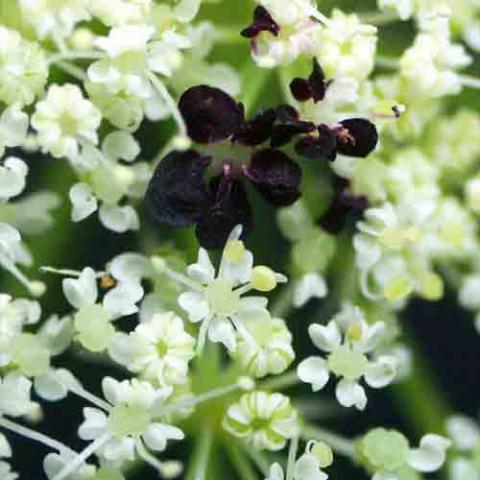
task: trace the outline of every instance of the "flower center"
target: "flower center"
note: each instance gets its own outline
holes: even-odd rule
[[[260,431],[265,429],[268,428],[270,421],[271,420],[259,417],[254,417],[251,421],[251,425],[252,429],[256,431]]]
[[[232,144],[229,140],[213,145],[209,145],[205,151],[205,154],[212,157],[211,165],[210,165],[209,170],[212,174],[217,175],[224,172],[224,165],[229,165],[231,175],[236,176],[240,175],[244,167],[248,167],[250,165],[252,154],[252,148],[239,144]]]
[[[136,405],[118,404],[111,411],[108,421],[108,428],[111,434],[115,436],[120,437],[131,435],[139,435],[147,428],[150,422],[150,417],[147,411],[143,407]]]
[[[72,136],[72,137],[76,135],[78,130],[78,122],[76,118],[68,112],[65,112],[62,116],[60,123],[61,128],[63,135],[68,136]]]
[[[217,278],[209,285],[206,291],[206,298],[210,305],[212,312],[217,315],[227,317],[233,315],[238,309],[240,299],[240,295],[233,290],[233,286],[229,280],[221,278]]]
[[[336,375],[351,380],[355,380],[361,377],[365,372],[368,365],[368,360],[364,354],[358,351],[352,350],[349,345],[342,345],[332,352],[328,358],[328,365],[331,371]]]
[[[160,358],[161,358],[165,357],[169,349],[167,342],[164,340],[160,340],[156,345],[157,352]]]

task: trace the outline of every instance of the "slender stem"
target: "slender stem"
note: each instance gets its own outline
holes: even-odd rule
[[[196,355],[197,357],[201,357],[203,353],[205,347],[208,330],[213,317],[210,315],[202,321],[199,332],[197,341],[196,350]]]
[[[58,269],[54,267],[48,266],[41,266],[40,269],[41,272],[50,273],[59,275],[64,276],[69,276],[78,278],[81,274],[83,272],[74,270],[66,269]],[[104,271],[100,272],[96,272],[96,278],[100,278],[106,275],[108,273]]]
[[[380,26],[396,22],[401,21],[397,13],[393,10],[388,10],[383,12],[381,11],[368,12],[360,13],[359,17],[362,23],[371,24],[371,25]]]
[[[69,463],[52,479],[55,480],[64,480],[70,475],[78,470],[83,463],[87,460],[107,442],[111,438],[109,434],[105,434],[93,441],[92,443],[79,454]]]
[[[205,427],[201,432],[196,443],[190,470],[187,475],[187,480],[207,480],[207,473],[211,455],[214,436],[213,430],[206,424]]]
[[[139,456],[147,463],[149,464],[154,468],[160,473],[162,477],[167,478],[172,478],[171,472],[167,472],[167,465],[159,460],[146,449],[143,443],[140,439],[136,439],[135,446]],[[180,475],[181,471],[177,473]],[[180,464],[178,469],[180,470]]]
[[[249,59],[241,70],[241,76],[243,88],[242,89],[242,98],[241,98],[247,116],[251,115],[264,86],[272,73],[269,69],[260,68],[253,62]]]
[[[79,386],[65,385],[71,393],[72,393],[88,401],[99,408],[108,412],[111,410],[112,406],[102,399],[84,389],[84,388]]]
[[[301,383],[295,371],[291,371],[284,374],[267,380],[263,382],[259,385],[259,389],[264,390],[279,390],[286,389],[299,383]]]
[[[295,463],[298,450],[299,442],[299,438],[296,434],[290,441],[290,445],[288,457],[286,476],[286,480],[293,480],[293,478]]]
[[[251,464],[247,459],[242,453],[239,448],[236,442],[225,442],[224,446],[232,464],[241,480],[258,480],[257,476]]]
[[[65,61],[59,61],[55,63],[56,66],[71,76],[82,82],[86,80],[87,76],[83,69],[69,62]]]
[[[42,282],[36,281],[32,281],[18,268],[16,264],[4,255],[0,255],[0,265],[17,279],[20,283],[24,285],[33,296],[37,297],[42,295],[45,291],[45,286]]]
[[[232,44],[230,43],[238,44],[243,43],[248,45],[248,40],[240,35],[240,33],[245,26],[239,26],[233,27],[225,27],[215,26],[215,41],[219,43],[225,43]]]
[[[470,88],[476,89],[480,89],[480,79],[469,75],[460,75],[460,79],[462,83],[463,86]]]
[[[201,288],[198,284],[191,280],[185,275],[169,268],[170,267],[164,267],[161,272],[164,273],[168,276],[173,280],[191,289],[200,292]]]
[[[14,433],[42,444],[60,453],[65,453],[71,455],[77,455],[77,452],[71,449],[67,446],[60,442],[42,433],[36,431],[12,421],[4,417],[0,417],[0,427],[10,431]]]
[[[85,59],[86,60],[93,60],[100,59],[104,56],[101,52],[95,51],[76,51],[69,50],[51,55],[48,59],[48,63],[50,64],[65,60],[77,60],[75,59],[81,60]]]
[[[149,73],[150,80],[155,88],[159,94],[163,99],[167,105],[173,117],[177,124],[179,131],[182,136],[187,137],[187,131],[185,123],[176,103],[170,94],[165,86],[158,78],[155,74]]]
[[[247,293],[253,289],[252,285],[250,283],[246,283],[248,284],[243,285],[235,290],[235,293],[239,295],[243,295]]]
[[[375,62],[377,66],[389,69],[395,70],[399,68],[400,64],[398,59],[397,58],[380,55],[376,55]]]
[[[251,447],[251,446],[245,443],[240,444],[242,448],[265,477],[268,477],[271,463],[265,456],[264,453]]]
[[[301,427],[301,435],[306,440],[312,440],[323,441],[329,445],[333,450],[342,455],[354,460],[356,459],[355,448],[355,442],[339,435],[315,426],[308,425]]]

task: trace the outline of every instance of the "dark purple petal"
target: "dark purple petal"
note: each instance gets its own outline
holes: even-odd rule
[[[263,31],[269,32],[275,36],[278,36],[280,29],[280,27],[275,21],[267,10],[262,6],[257,6],[254,12],[254,18],[253,23],[240,32],[241,35],[248,38],[254,38],[260,34]]]
[[[359,118],[358,118],[341,121],[337,130],[337,152],[345,155],[355,157],[366,157],[374,150],[378,142],[378,133],[374,124],[368,120]]]
[[[174,226],[181,227],[193,224],[208,204],[209,199],[207,189],[204,180],[204,174],[211,160],[193,150],[183,152],[173,151],[164,158],[157,167],[151,180],[146,195],[147,208],[155,219],[159,222]]]
[[[276,112],[277,119],[281,122],[285,122],[294,121],[299,119],[299,114],[297,110],[293,107],[287,104],[283,104],[276,108],[275,112]]]
[[[326,125],[318,125],[317,132],[302,138],[296,144],[295,149],[299,154],[307,158],[311,159],[326,158],[332,161],[336,159],[336,147],[337,145],[335,133]]]
[[[333,188],[334,188],[332,203],[327,211],[320,220],[320,225],[328,232],[332,234],[338,234],[344,227],[349,216],[361,214],[368,206],[368,202],[365,196],[356,196],[352,194],[349,180],[348,180],[335,175]]]
[[[264,149],[254,153],[249,167],[244,169],[244,174],[252,181],[259,192],[268,202],[276,206],[286,206],[295,202],[301,196],[300,189],[302,174],[300,167],[281,151],[273,149]]]
[[[243,123],[244,115],[243,106],[235,102],[235,100],[226,93],[220,89],[204,85],[189,88],[184,92],[179,101],[179,109],[186,123],[188,134],[193,140],[199,143],[215,143],[229,138],[239,127]]]
[[[200,244],[205,248],[210,249],[222,248],[226,242],[230,233],[236,225],[242,224],[244,234],[251,230],[253,223],[251,209],[244,186],[242,185],[241,181],[221,175],[212,180],[211,189],[212,201],[208,209],[204,211],[198,220],[196,227],[196,234]]]
[[[292,94],[297,101],[304,102],[313,99],[315,103],[316,103],[324,99],[326,92],[329,83],[325,81],[325,76],[323,71],[317,60],[314,57],[313,62],[313,69],[308,79],[296,78],[290,83],[290,89]]]
[[[261,144],[268,140],[272,133],[273,125],[276,119],[276,112],[272,109],[268,109],[259,113],[250,121],[244,123],[234,135],[233,140],[247,146],[256,146]]]

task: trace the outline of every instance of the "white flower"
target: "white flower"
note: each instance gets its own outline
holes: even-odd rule
[[[293,303],[296,308],[299,308],[306,304],[311,298],[324,298],[327,294],[327,286],[324,278],[322,275],[315,273],[309,273],[304,275],[296,281],[293,299]]]
[[[342,77],[351,77],[357,80],[362,80],[368,77],[374,68],[377,38],[377,28],[370,25],[362,24],[356,14],[347,15],[335,8],[329,22],[318,34],[317,50],[316,55],[325,72],[329,78]]]
[[[25,416],[31,411],[33,404],[30,397],[31,393],[32,382],[25,377],[14,373],[10,373],[5,376],[0,378],[0,415],[6,415],[14,417]]]
[[[251,334],[247,339],[238,334],[237,348],[233,354],[233,357],[238,360],[241,366],[247,373],[256,377],[263,377],[269,374],[277,375],[286,370],[295,358],[295,354],[292,347],[292,336],[282,319],[276,318],[271,319],[267,311],[262,315],[255,314],[251,317],[244,320],[245,329]]]
[[[28,171],[28,167],[24,161],[16,157],[8,157],[0,167],[0,200],[7,200],[20,194],[24,190],[26,183],[26,178]]]
[[[64,157],[75,159],[79,152],[79,143],[86,142],[96,144],[98,140],[97,131],[101,121],[101,115],[95,106],[89,101],[84,98],[82,92],[78,86],[71,84],[61,86],[53,85],[49,88],[45,99],[37,103],[35,111],[32,117],[32,126],[37,130],[38,142],[44,151],[50,153],[56,158]]]
[[[415,10],[414,5],[414,0],[377,0],[378,5],[379,9],[384,10],[394,10],[397,14],[401,20],[407,20],[411,18]]]
[[[281,450],[285,446],[287,439],[291,438],[297,434],[297,415],[290,403],[288,397],[278,393],[269,393],[258,391],[241,396],[239,401],[229,407],[223,422],[224,428],[230,433],[238,438],[242,438],[251,443],[255,449]]]
[[[143,296],[143,290],[140,284],[135,282],[120,282],[104,296],[102,303],[97,303],[98,291],[96,280],[96,273],[88,267],[83,270],[78,279],[65,279],[62,284],[64,293],[68,301],[77,311],[74,317],[74,324],[80,341],[84,347],[92,351],[103,351],[109,346],[115,332],[115,329],[111,322],[118,317],[130,315],[139,311],[136,304]]]
[[[48,76],[48,69],[45,55],[38,44],[24,40],[17,31],[10,30],[0,25],[0,99],[8,105],[17,103],[21,105],[26,105],[31,104],[38,95],[42,92]]]
[[[22,13],[25,20],[33,25],[39,37],[43,38],[49,35],[61,37],[67,37],[72,33],[74,28],[77,23],[90,19],[90,15],[88,9],[89,0],[62,0],[59,4],[58,0],[19,0],[19,5]]]
[[[113,26],[127,24],[143,23],[148,20],[151,12],[152,4],[152,0],[91,0],[90,10],[94,16],[98,17],[102,22],[108,26]]]
[[[3,156],[6,147],[10,148],[23,145],[26,140],[28,127],[28,117],[25,113],[21,111],[19,105],[12,105],[3,111],[0,117],[0,156]]]
[[[137,452],[141,458],[146,445],[150,449],[156,451],[164,451],[169,440],[182,440],[184,436],[183,432],[176,427],[157,421],[159,411],[164,403],[171,393],[171,388],[157,390],[149,383],[135,380],[119,382],[109,377],[103,380],[102,385],[104,396],[112,408],[107,412],[94,408],[88,407],[84,409],[85,420],[79,428],[79,437],[85,440],[95,440],[101,437],[105,437],[105,442],[98,452],[101,457],[111,465],[120,466],[125,460],[134,460]]]
[[[384,354],[373,361],[368,356],[375,350],[382,338],[385,326],[383,322],[377,322],[370,326],[363,320],[353,322],[349,325],[342,339],[342,334],[335,320],[330,321],[327,326],[312,324],[309,328],[309,334],[316,347],[328,353],[327,359],[319,356],[313,356],[306,359],[299,364],[297,371],[299,378],[303,381],[311,384],[314,392],[323,388],[328,381],[331,373],[340,378],[336,388],[336,397],[340,404],[346,407],[354,406],[362,411],[365,407],[367,402],[365,391],[358,381],[363,377],[366,383],[373,388],[382,388],[392,382],[396,373],[396,358]]]
[[[73,207],[71,217],[73,222],[78,222],[86,218],[96,211],[98,207],[98,202],[92,191],[91,187],[87,184],[83,183],[78,183],[70,188],[69,197]]]
[[[187,382],[188,364],[194,355],[195,339],[185,332],[183,322],[181,318],[171,312],[163,314],[156,314],[147,322],[139,324],[131,334],[116,333],[112,341],[109,352],[113,359],[135,373],[141,373],[145,379],[158,382],[162,386],[168,385],[183,384]]]
[[[236,350],[236,331],[246,339],[249,339],[250,335],[243,325],[244,320],[256,316],[264,317],[267,301],[265,297],[244,297],[243,294],[253,289],[264,292],[273,290],[279,281],[286,281],[284,277],[263,266],[253,267],[253,255],[247,250],[239,239],[242,231],[240,226],[234,229],[229,238],[225,247],[218,273],[216,274],[207,252],[202,247],[199,251],[197,263],[189,266],[187,271],[189,279],[185,282],[191,286],[192,290],[181,294],[178,300],[179,304],[188,314],[192,322],[202,322],[201,333],[199,340],[200,346],[204,341],[204,337],[207,333],[210,340],[214,342],[221,342],[231,351]]]
[[[57,474],[59,474],[66,465],[74,460],[75,456],[74,454],[67,454],[67,452],[62,452],[62,454],[52,453],[48,454],[44,459],[43,466],[45,473],[49,480],[53,480]],[[94,480],[97,470],[95,466],[86,464],[82,464],[74,474],[68,476],[66,480]]]

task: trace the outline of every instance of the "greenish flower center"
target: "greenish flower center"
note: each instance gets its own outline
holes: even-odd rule
[[[150,422],[150,417],[147,411],[142,406],[136,405],[118,404],[111,411],[108,421],[108,427],[111,434],[115,436],[120,437],[131,435],[139,435],[147,428]]]
[[[164,340],[160,340],[156,345],[157,352],[160,358],[163,358],[167,353],[169,349],[167,342]]]
[[[258,431],[268,428],[270,422],[269,419],[262,418],[258,417],[254,417],[251,421],[251,426],[253,430]]]
[[[351,380],[355,380],[361,377],[365,372],[368,365],[368,359],[363,353],[351,349],[350,345],[342,345],[330,354],[328,358],[328,365],[331,371],[336,375]]]
[[[233,290],[233,287],[230,281],[226,279],[218,278],[213,281],[206,290],[206,298],[210,306],[213,313],[217,315],[227,317],[233,315],[238,309],[240,299],[240,295]]]

